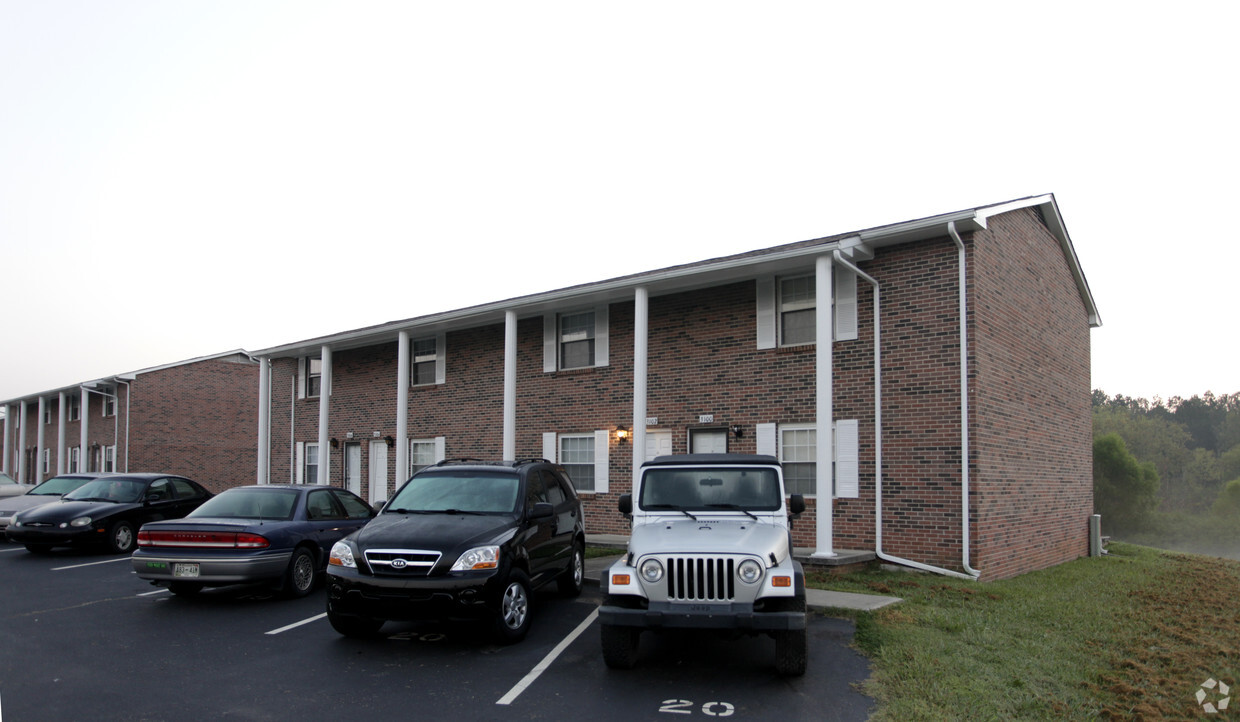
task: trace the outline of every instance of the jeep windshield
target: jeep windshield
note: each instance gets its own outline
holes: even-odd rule
[[[508,514],[515,513],[517,506],[519,483],[517,476],[511,473],[491,473],[473,470],[445,470],[417,476],[411,479],[384,508],[384,513],[430,513],[451,514],[462,513],[488,514],[493,513]]]
[[[768,468],[677,468],[654,468],[646,470],[642,482],[639,505],[643,510],[702,511],[778,511],[782,504],[779,481],[775,470]]]

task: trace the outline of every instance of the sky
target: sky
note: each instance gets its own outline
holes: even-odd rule
[[[1236,331],[1238,110],[1240,4],[1219,2],[863,3],[803,2],[343,2],[250,0],[0,0],[0,334],[0,399],[16,398],[93,379],[232,350],[256,350],[337,332],[736,253],[1053,192],[1104,322],[1092,332],[1092,388],[1146,398],[1240,392],[1240,335]]]

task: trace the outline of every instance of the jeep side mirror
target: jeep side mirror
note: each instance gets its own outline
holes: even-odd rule
[[[627,517],[632,515],[632,499],[631,494],[622,494],[618,500],[618,510]]]
[[[805,511],[806,507],[803,495],[799,494],[791,494],[789,508],[793,517],[798,516]]]
[[[549,502],[537,502],[532,507],[529,515],[531,519],[544,519],[554,516],[554,507]]]

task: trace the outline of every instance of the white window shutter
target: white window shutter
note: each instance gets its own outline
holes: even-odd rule
[[[858,328],[857,275],[848,269],[837,266],[834,269],[834,286],[835,300],[834,306],[835,316],[835,340],[839,341],[848,340],[854,340],[858,338]]]
[[[304,483],[305,463],[305,442],[296,442],[295,447],[295,466],[296,464],[295,479],[296,483],[300,484]]]
[[[305,357],[298,360],[298,399],[304,399],[306,396],[308,369],[309,360]]]
[[[554,373],[558,367],[557,359],[558,339],[557,318],[556,314],[545,314],[543,318],[544,334],[543,350],[544,354],[544,373]]]
[[[859,494],[859,422],[855,420],[837,420],[835,426],[836,496],[842,498],[857,498]]]
[[[444,384],[446,380],[446,334],[441,333],[436,335],[436,351],[435,384]]]
[[[446,439],[442,436],[434,438],[435,448],[434,452],[436,464],[437,463],[446,459]]]
[[[605,304],[595,308],[595,367],[605,367],[609,365],[609,306]]]
[[[595,468],[594,477],[594,492],[599,493],[607,493],[609,489],[609,444],[610,432],[606,430],[595,430],[595,455],[594,462]]]
[[[764,423],[756,425],[756,450],[757,454],[774,456],[778,458],[777,435],[777,425],[773,423]]]
[[[545,432],[542,436],[543,440],[542,447],[542,457],[552,462],[557,462],[557,434],[554,432]]]
[[[756,309],[757,349],[770,349],[776,347],[776,333],[775,282],[774,277],[765,277],[757,280],[756,285],[757,304]]]

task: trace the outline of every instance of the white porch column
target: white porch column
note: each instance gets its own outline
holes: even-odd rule
[[[86,472],[90,471],[89,460],[90,462],[88,442],[89,422],[89,393],[84,386],[80,390],[80,431],[79,472]]]
[[[259,364],[258,434],[257,463],[257,473],[256,484],[270,484],[270,463],[271,459],[270,426],[271,396],[270,390],[271,378],[270,358],[258,358]]]
[[[14,421],[14,406],[8,403],[5,407],[5,417],[3,447],[3,457],[0,461],[0,471],[13,476],[10,470],[11,464],[12,444]]]
[[[329,442],[330,400],[332,385],[332,351],[330,346],[324,344],[321,348],[321,371],[319,405],[318,454],[317,484],[329,484],[330,447]]]
[[[647,431],[646,427],[648,387],[648,366],[649,296],[647,287],[637,287],[635,291],[634,320],[634,340],[633,414],[631,439],[632,451],[632,491],[636,490],[640,474],[640,468],[645,456]]]
[[[821,256],[816,259],[816,490],[816,546],[815,557],[834,557],[833,542],[833,503],[834,495],[833,472],[833,400],[832,396],[833,374],[833,264],[830,256]]]
[[[516,394],[517,372],[517,318],[515,310],[507,310],[505,316],[504,384],[503,391],[503,438],[502,459],[507,460],[516,459]]]
[[[67,440],[66,435],[67,413],[67,397],[65,391],[60,391],[58,399],[58,414],[57,455],[56,472],[58,476],[67,472]]]
[[[410,370],[410,338],[407,331],[401,331],[398,336],[398,373],[396,415],[396,438],[395,482],[398,486],[409,478],[409,437],[408,429]],[[382,499],[391,496],[385,491]]]
[[[44,422],[44,415],[46,411],[46,401],[45,397],[40,396],[38,401],[37,445],[34,475],[34,483],[41,483],[43,480],[43,458],[45,446],[45,433],[46,425]]]
[[[17,455],[17,470],[16,480],[20,483],[27,483],[26,465],[25,461],[26,457],[27,431],[26,432],[28,408],[27,403],[24,399],[20,404],[20,414],[18,426],[18,439],[16,447]]]

